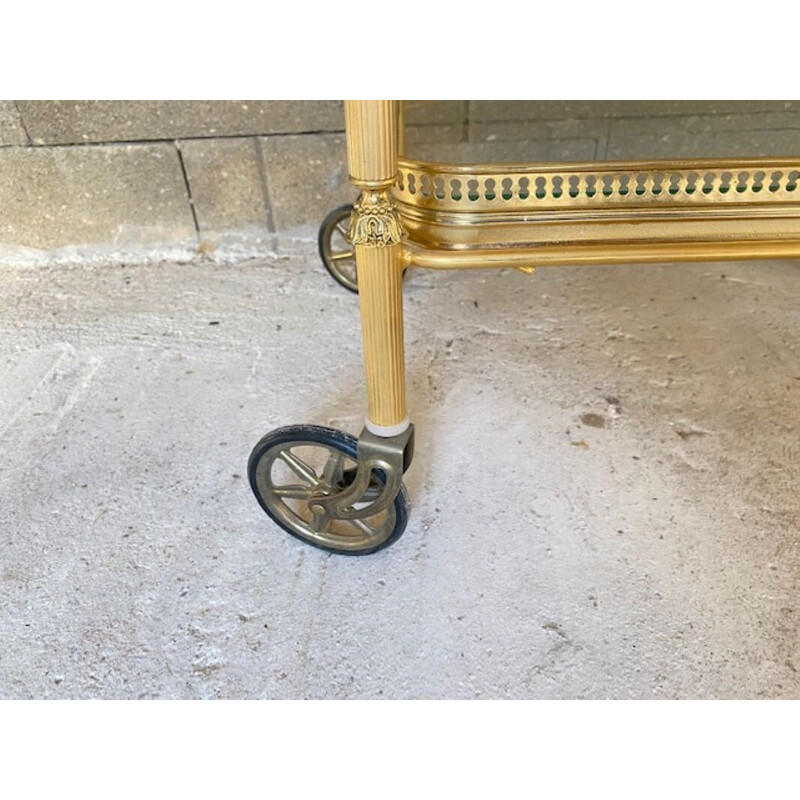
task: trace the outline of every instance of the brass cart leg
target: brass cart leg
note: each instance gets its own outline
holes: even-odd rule
[[[262,437],[252,452],[247,468],[252,489],[266,513],[289,533],[313,545],[339,553],[366,554],[389,545],[401,535],[407,523],[407,500],[402,480],[413,452],[413,428],[407,417],[406,404],[402,294],[404,252],[401,223],[390,194],[397,175],[398,101],[346,101],[345,109],[350,177],[361,193],[352,210],[348,234],[354,248],[358,276],[367,394],[366,426],[356,442],[350,435],[332,429],[306,425],[282,427]],[[308,451],[325,459],[320,467],[305,460]],[[279,463],[294,473],[289,479],[276,475]]]
[[[371,510],[391,503],[400,488],[403,472],[408,468],[413,452],[413,428],[408,419],[406,405],[402,287],[404,261],[401,222],[389,191],[396,180],[400,105],[398,101],[345,101],[345,118],[350,181],[362,191],[354,206],[348,235],[354,246],[357,267],[367,399],[366,425],[358,441],[358,471],[351,485],[340,494],[319,500],[319,509],[332,517],[345,518],[353,511],[348,510],[367,492],[373,471],[379,468],[386,477],[383,490],[370,506]]]
[[[367,428],[377,435],[390,436],[400,433],[409,426],[406,412],[402,299],[403,244],[400,219],[388,192],[397,177],[398,101],[345,101],[345,111],[350,179],[362,192],[355,204],[350,225],[350,238],[354,246],[358,275],[368,405]]]

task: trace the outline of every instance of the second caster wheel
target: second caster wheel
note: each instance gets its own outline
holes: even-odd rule
[[[264,436],[253,449],[248,464],[248,474],[251,487],[263,510],[288,533],[312,545],[335,553],[363,555],[375,552],[395,542],[402,535],[407,523],[409,503],[403,486],[388,508],[364,519],[348,520],[324,520],[314,515],[312,497],[340,492],[354,480],[357,463],[357,438],[335,429],[311,425],[295,425],[277,429]],[[377,470],[361,502],[355,503],[354,508],[364,506],[378,495],[386,477]]]
[[[321,225],[318,236],[319,252],[324,265],[333,278],[341,285],[350,291],[358,293],[358,285],[354,249],[347,238],[347,232],[352,206],[344,205],[330,212]]]

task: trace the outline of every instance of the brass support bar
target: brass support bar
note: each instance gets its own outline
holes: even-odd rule
[[[403,249],[406,266],[434,269],[463,269],[514,268],[528,270],[535,267],[709,261],[798,258],[800,254],[800,240],[767,240],[763,241],[702,241],[667,243],[623,243],[605,242],[591,245],[569,244],[546,245],[530,248],[504,248],[460,250],[428,249],[408,242]]]

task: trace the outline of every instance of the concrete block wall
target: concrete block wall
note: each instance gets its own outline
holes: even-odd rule
[[[305,233],[316,221],[315,213],[284,188],[302,173],[308,181],[301,191],[314,194],[321,209],[352,199],[344,166],[343,112],[339,101],[6,101],[0,104],[0,260],[40,262],[97,260],[124,261],[152,257],[186,261],[223,251],[229,257],[254,255],[275,248],[278,228],[289,236]],[[271,181],[281,190],[272,193]]]
[[[331,208],[353,199],[354,193],[347,180],[342,104],[338,101],[0,101],[0,263],[125,262],[160,259],[179,261],[244,258],[313,241],[318,224]],[[419,157],[493,161],[520,158],[543,161],[738,155],[800,155],[800,103],[793,101],[436,101],[407,101],[407,151]]]

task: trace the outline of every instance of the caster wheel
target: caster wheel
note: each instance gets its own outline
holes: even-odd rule
[[[350,291],[357,293],[358,287],[354,249],[347,239],[347,228],[352,206],[346,205],[333,210],[325,219],[320,227],[318,238],[320,256],[326,269],[336,281]]]
[[[407,524],[408,512],[407,495],[403,486],[390,507],[366,519],[321,521],[310,511],[309,504],[312,493],[341,491],[354,480],[357,463],[357,441],[355,437],[331,428],[309,425],[295,425],[277,429],[264,436],[254,448],[249,459],[248,472],[251,488],[264,511],[288,533],[312,545],[336,553],[356,555],[367,555],[388,546],[401,536]],[[364,506],[378,495],[386,477],[377,470],[362,502],[354,507]]]

